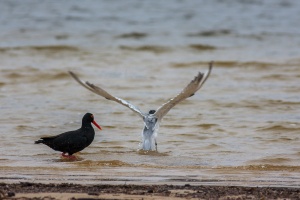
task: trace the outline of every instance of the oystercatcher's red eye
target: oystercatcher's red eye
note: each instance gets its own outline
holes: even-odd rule
[[[94,119],[93,113],[91,116],[92,119]]]

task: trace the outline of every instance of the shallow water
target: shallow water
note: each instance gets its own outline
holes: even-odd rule
[[[0,87],[1,133],[0,148],[1,178],[7,181],[26,181],[95,183],[104,182],[169,183],[176,184],[187,182],[202,184],[300,186],[300,149],[299,145],[300,115],[299,83],[300,73],[300,22],[299,18],[300,4],[295,1],[205,1],[168,1],[158,2],[133,0],[129,1],[75,1],[62,3],[47,1],[37,4],[33,1],[21,4],[17,1],[0,1]],[[192,97],[173,108],[164,118],[158,133],[158,152],[146,152],[138,150],[143,126],[142,120],[125,107],[109,101],[84,89],[67,74],[68,69],[78,73],[80,77],[103,87],[116,96],[126,99],[144,111],[157,108],[163,103],[174,96],[200,71],[204,72],[210,60],[215,60],[215,65],[210,77],[202,89]],[[86,112],[93,113],[97,122],[103,127],[103,131],[96,130],[96,137],[91,146],[77,154],[78,160],[72,162],[60,159],[59,154],[45,146],[32,144],[41,136],[53,135],[80,127],[81,119]]]

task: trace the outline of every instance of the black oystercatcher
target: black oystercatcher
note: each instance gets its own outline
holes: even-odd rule
[[[151,110],[147,113],[141,112],[138,108],[126,101],[118,97],[113,96],[103,89],[88,82],[85,82],[79,79],[73,72],[69,72],[72,77],[80,84],[87,89],[109,100],[111,100],[121,104],[127,107],[139,115],[143,119],[145,126],[143,130],[143,144],[142,146],[143,150],[154,150],[154,147],[157,151],[157,147],[156,138],[159,124],[163,117],[167,114],[169,110],[182,101],[194,95],[202,86],[210,75],[213,66],[213,62],[210,62],[208,72],[204,73],[199,72],[197,76],[181,91],[178,95],[171,99],[156,110]]]
[[[91,124],[92,122],[98,129],[102,130],[100,126],[95,122],[93,114],[89,113],[87,113],[83,116],[82,121],[82,127],[77,130],[67,132],[54,136],[47,137],[43,137],[39,140],[34,142],[36,143],[35,144],[43,143],[51,148],[56,151],[61,151],[63,157],[71,158],[75,158],[75,156],[71,155],[82,150],[90,145],[94,139],[95,132]],[[68,155],[65,154],[68,153]]]

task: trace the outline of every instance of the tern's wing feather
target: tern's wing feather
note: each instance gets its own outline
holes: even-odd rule
[[[79,79],[77,75],[71,71],[69,71],[69,74],[81,85],[87,89],[93,92],[95,91],[90,87],[83,81],[80,79]]]
[[[169,110],[175,106],[177,104],[185,99],[190,97],[194,95],[202,86],[209,76],[212,69],[213,64],[212,61],[209,65],[209,69],[208,70],[205,74],[200,72],[198,74],[179,94],[175,97],[171,99],[160,107],[159,107],[155,113],[156,118],[157,117],[159,121],[167,114]]]
[[[70,75],[80,84],[87,89],[109,100],[111,100],[121,104],[127,107],[136,113],[143,118],[144,116],[144,115],[138,108],[126,101],[120,98],[112,96],[112,95],[107,92],[103,89],[88,82],[85,82],[78,78],[78,76],[74,73],[70,71],[69,70]]]

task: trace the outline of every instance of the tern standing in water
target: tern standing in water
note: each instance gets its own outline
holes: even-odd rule
[[[200,71],[196,77],[176,96],[161,106],[156,110],[151,110],[147,113],[141,112],[137,107],[122,99],[118,97],[113,96],[103,89],[87,81],[85,82],[78,78],[79,77],[69,70],[70,75],[80,84],[87,89],[109,100],[111,100],[121,104],[127,107],[139,115],[143,120],[145,125],[142,134],[143,139],[142,143],[142,150],[152,150],[157,149],[157,145],[156,138],[159,125],[162,119],[168,112],[172,108],[180,102],[194,95],[202,86],[205,82],[209,76],[212,70],[213,62],[209,63],[209,68],[207,72],[202,74]]]

